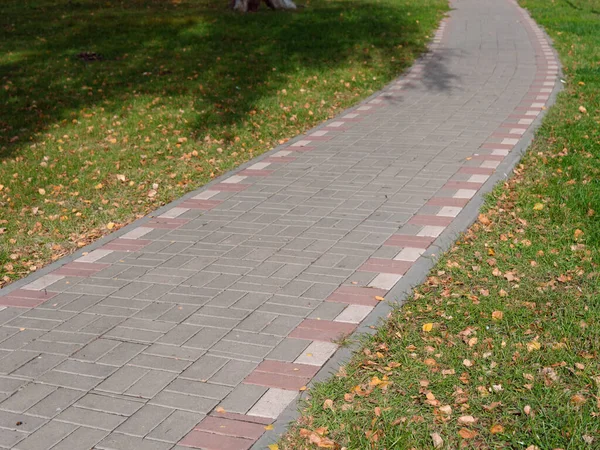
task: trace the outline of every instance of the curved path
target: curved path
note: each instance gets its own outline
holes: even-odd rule
[[[72,449],[162,450],[187,447],[221,450],[236,450],[265,447],[275,437],[264,427],[277,419],[335,352],[339,334],[349,334],[386,310],[380,296],[398,300],[407,283],[424,278],[431,258],[475,218],[481,195],[514,164],[557,85],[558,64],[545,36],[512,0],[456,0],[449,18],[443,22],[428,53],[403,77],[356,108],[231,173],[69,259],[65,259],[1,292],[0,306],[0,447],[23,450]]]

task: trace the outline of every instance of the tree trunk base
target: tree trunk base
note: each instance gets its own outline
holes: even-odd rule
[[[261,0],[232,0],[230,5],[233,10],[241,12],[254,12],[258,11],[260,4]],[[297,9],[295,3],[291,0],[265,0],[266,5],[270,8],[274,10],[281,9],[288,10],[292,10]]]

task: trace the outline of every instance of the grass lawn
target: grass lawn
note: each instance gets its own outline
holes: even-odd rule
[[[296,12],[271,12],[263,6],[257,14],[240,15],[226,10],[227,0],[2,0],[0,9],[0,287],[151,211],[324,120],[372,93],[401,72],[425,47],[429,34],[447,8],[445,0],[309,0]]]
[[[566,89],[548,115],[532,147],[509,182],[493,191],[479,220],[441,260],[424,285],[371,337],[343,370],[327,382],[313,388],[300,420],[278,446],[282,449],[318,448],[313,442],[350,449],[417,449],[436,448],[519,449],[600,449],[600,13],[600,3],[580,0],[521,0],[554,39],[565,69]]]

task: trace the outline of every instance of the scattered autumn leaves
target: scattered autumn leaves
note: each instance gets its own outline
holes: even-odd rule
[[[289,23],[290,14],[260,14],[249,23],[245,16],[227,14],[219,0],[164,2],[144,0],[133,5],[121,5],[128,13],[114,15],[114,8],[89,0],[81,0],[81,9],[64,2],[49,6],[41,0],[26,4],[12,1],[3,11],[11,24],[0,44],[0,63],[13,69],[2,78],[0,134],[0,288],[121,227],[319,123],[380,88],[424,49],[425,35],[445,6],[442,0],[429,0],[412,5],[414,17],[423,27],[407,28],[396,25],[406,17],[404,7],[392,1],[370,2],[370,8],[336,1],[314,1]],[[73,56],[73,45],[95,47],[88,54],[104,56],[85,62]],[[293,58],[280,58],[282,35]],[[305,41],[308,27],[320,36],[318,40]],[[148,16],[160,22],[161,26],[145,26]],[[343,22],[337,10],[342,6],[348,12]],[[75,26],[93,20],[93,28]],[[34,27],[36,33],[21,32]]]

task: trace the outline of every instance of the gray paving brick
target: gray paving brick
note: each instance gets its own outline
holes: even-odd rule
[[[100,338],[92,342],[84,347],[73,355],[71,358],[84,361],[96,361],[122,343],[116,341],[105,339]]]
[[[232,389],[229,387],[213,383],[193,381],[190,380],[176,379],[165,388],[165,392],[174,392],[207,398],[210,398],[219,400],[227,396]]]
[[[207,304],[211,306],[215,306],[225,308],[229,307],[233,305],[245,295],[243,292],[229,291],[224,291],[212,299]]]
[[[34,352],[17,350],[12,352],[0,360],[0,373],[4,374],[8,374],[18,369],[39,356],[39,353]]]
[[[204,414],[193,413],[184,411],[175,411],[159,425],[148,434],[148,438],[174,443],[178,442],[180,440],[195,426],[201,421],[204,416]]]
[[[95,445],[103,439],[108,433],[107,431],[85,427],[80,427],[52,448],[53,450],[93,449]]]
[[[129,365],[161,370],[179,373],[185,370],[191,363],[190,361],[153,355],[145,354],[140,354],[133,358],[128,364]]]
[[[333,302],[324,302],[318,305],[309,315],[309,318],[324,320],[333,320],[345,309],[346,305],[341,303]]]
[[[222,408],[229,412],[244,414],[248,412],[253,406],[267,390],[267,388],[262,386],[247,384],[240,384],[219,404]]]
[[[299,317],[305,317],[312,312],[313,308],[307,308],[273,303],[267,302],[257,309],[262,312],[284,315]]]
[[[160,303],[154,302],[152,303],[148,303],[145,307],[135,314],[134,318],[153,320],[153,319],[157,319],[175,306],[167,303]]]
[[[19,413],[27,411],[31,407],[52,393],[57,387],[34,383],[29,383],[0,404],[0,409]]]
[[[310,341],[301,339],[285,338],[265,357],[269,359],[289,362],[293,362],[306,348],[309,345]]]
[[[80,361],[73,359],[69,359],[56,366],[54,370],[67,373],[99,378],[105,379],[117,369],[113,367],[92,362]]]
[[[39,376],[61,363],[67,357],[58,355],[42,354],[19,368],[12,373],[20,377],[32,378],[33,379]]]
[[[201,357],[180,375],[183,377],[199,381],[206,381],[220,369],[229,361],[227,358],[219,357],[211,355],[205,355]]]
[[[97,393],[90,393],[78,400],[75,404],[76,407],[90,409],[103,412],[125,416],[130,416],[142,407],[143,403],[120,397],[96,394]]]
[[[171,414],[173,413],[173,409],[151,405],[145,405],[130,417],[122,424],[117,429],[118,432],[135,436],[141,437],[145,436]]]
[[[82,390],[89,390],[94,388],[101,380],[100,378],[85,376],[77,374],[74,374],[53,370],[47,372],[37,379],[42,383],[68,388]]]
[[[112,433],[95,446],[97,449],[104,450],[168,450],[172,447],[172,444],[163,442],[136,437],[118,433]]]
[[[20,431],[3,429],[0,435],[0,448],[12,449],[16,447],[16,444],[28,436],[28,434]]]
[[[72,298],[72,300],[65,303],[61,308],[62,310],[76,312],[81,312],[103,300],[104,297],[100,295],[85,295],[70,293],[71,294],[65,293],[60,296],[70,296],[67,298]],[[53,297],[53,302],[55,301]]]
[[[23,413],[16,413],[5,411],[0,411],[0,428],[25,432],[32,432],[41,427],[46,423],[45,419],[22,414]],[[17,425],[20,421],[21,425]]]
[[[139,353],[148,348],[145,345],[128,342],[122,342],[104,355],[98,361],[99,363],[104,364],[113,365],[119,367],[126,363]]]
[[[193,412],[205,414],[209,412],[218,404],[219,400],[202,397],[194,396],[177,392],[162,391],[148,402],[153,405],[169,407],[175,409]]]
[[[150,371],[147,369],[130,366],[126,366],[121,368],[116,372],[97,386],[96,390],[122,394]]]
[[[23,349],[30,352],[50,354],[59,355],[69,355],[77,351],[84,346],[83,344],[67,343],[54,342],[46,341],[39,339],[26,345]]]
[[[249,358],[253,360],[257,358],[264,358],[272,348],[270,347],[257,345],[247,344],[239,342],[227,341],[222,340],[216,343],[211,349],[211,351],[227,354],[240,358]]]
[[[216,343],[225,335],[227,334],[227,329],[211,328],[206,327],[197,332],[195,335],[184,343],[184,346],[189,347],[204,349],[209,349]]]
[[[125,419],[125,417],[115,414],[111,414],[100,411],[97,411],[84,408],[79,408],[75,406],[71,406],[64,411],[55,418],[54,421],[64,422],[77,425],[97,428],[102,430],[111,431],[120,425]]]
[[[136,299],[152,301],[160,299],[162,297],[174,288],[170,285],[152,285],[152,289],[148,289],[143,291],[139,294],[134,297]]]
[[[218,317],[196,313],[187,318],[186,324],[190,324],[205,327],[210,327],[221,328],[229,330],[235,327],[240,323],[240,319],[228,318],[222,317]]]
[[[75,332],[79,331],[86,326],[98,319],[98,316],[92,314],[83,313],[77,314],[70,319],[65,321],[56,328],[56,330],[63,331],[68,331]]]
[[[133,282],[122,287],[118,290],[112,294],[113,297],[130,299],[141,293],[147,289],[153,287],[153,283]]]
[[[232,308],[253,311],[268,300],[270,296],[269,294],[263,294],[252,292],[245,295],[239,300],[232,305]]]
[[[259,332],[279,316],[274,314],[260,313],[255,312],[251,314],[236,326],[236,330]]]
[[[9,377],[0,376],[0,393],[8,394],[10,395],[18,390],[22,386],[29,382],[26,380]]]
[[[183,344],[200,331],[202,327],[191,325],[184,324],[180,324],[164,335],[157,341],[158,343],[176,345],[181,345]]]
[[[283,316],[278,316],[275,320],[262,330],[262,333],[267,334],[284,337],[288,335],[289,333],[301,323],[302,319],[297,317]]]
[[[278,342],[277,338],[275,338],[271,335],[260,333],[256,333],[248,332],[236,329],[232,331],[222,338],[225,341],[231,341],[241,343],[252,344],[264,346],[269,346],[274,347]]]
[[[86,393],[83,391],[59,387],[42,400],[37,403],[28,410],[27,413],[33,415],[48,418],[52,418],[68,407],[85,394]]]
[[[197,361],[205,352],[203,349],[196,349],[188,347],[186,348],[172,345],[168,345],[157,343],[148,348],[144,353],[147,354],[186,360],[192,362]]]
[[[150,370],[139,380],[134,383],[125,393],[126,395],[144,398],[152,398],[176,378],[177,374],[176,373],[154,370]]]
[[[200,308],[196,305],[183,305],[176,305],[168,311],[159,317],[159,320],[167,322],[181,323],[189,317]]]
[[[50,421],[45,425],[22,441],[18,443],[15,449],[18,450],[46,450],[59,442],[75,430],[78,427],[72,424],[54,421]]]
[[[223,367],[210,378],[210,382],[231,386],[236,386],[240,383],[256,368],[257,364],[252,362],[241,361],[232,359]]]

